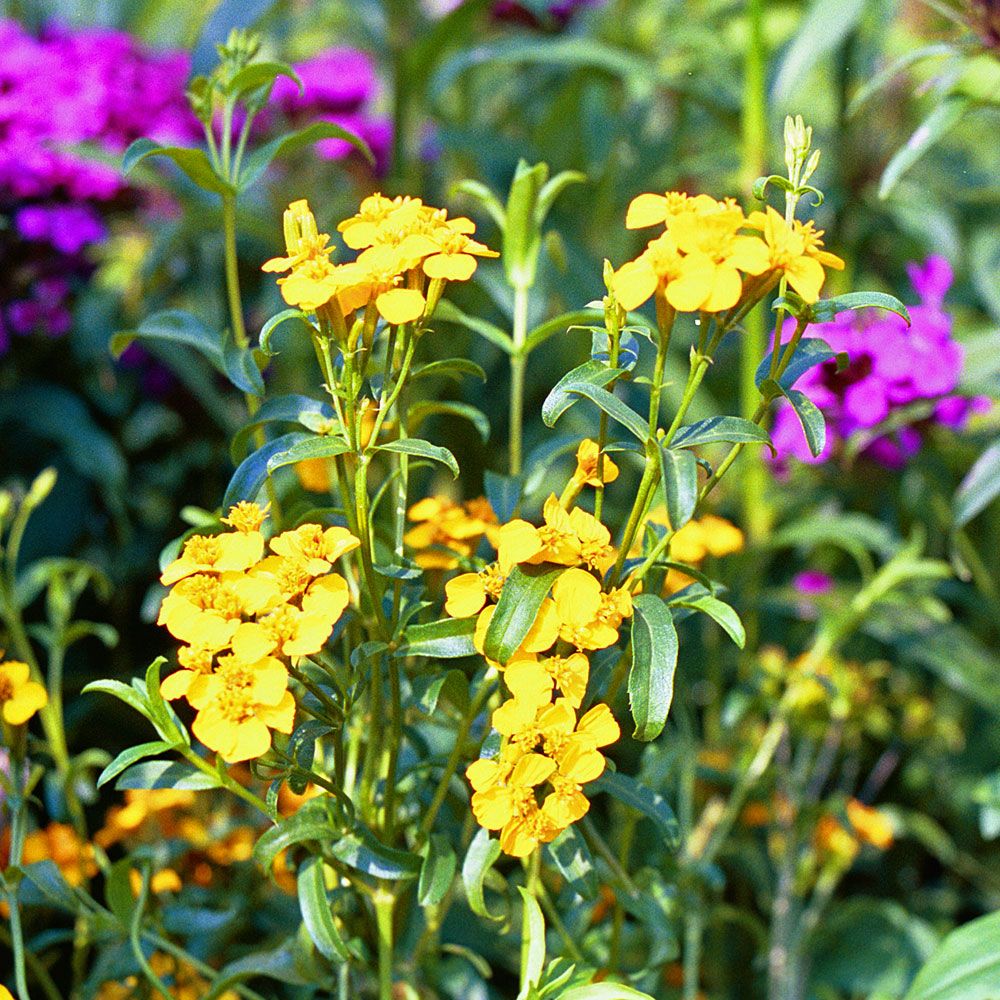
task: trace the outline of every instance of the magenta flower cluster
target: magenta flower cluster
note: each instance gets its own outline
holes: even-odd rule
[[[924,264],[909,264],[908,275],[921,302],[908,308],[912,326],[894,314],[871,310],[841,313],[834,321],[810,327],[805,335],[823,338],[836,353],[846,353],[850,362],[842,372],[832,360],[809,370],[795,384],[825,415],[827,422],[826,446],[818,457],[812,456],[795,413],[786,401],[777,412],[772,436],[777,452],[774,461],[782,472],[792,459],[813,463],[824,462],[855,434],[870,437],[861,453],[886,467],[899,468],[921,448],[921,427],[930,422],[960,430],[971,414],[990,407],[989,399],[956,395],[964,359],[963,347],[952,338],[952,320],[943,303],[954,278],[951,267],[945,258],[931,255]],[[877,430],[889,417],[908,407],[913,410],[913,419],[882,435]],[[788,341],[794,325],[790,320],[783,332],[782,341]]]
[[[41,334],[60,337],[70,329],[73,293],[94,269],[87,249],[107,238],[109,217],[116,211],[135,207],[138,200],[115,163],[132,140],[145,136],[166,144],[199,142],[202,128],[188,107],[185,92],[191,61],[184,51],[153,51],[125,32],[101,28],[72,29],[52,24],[36,37],[15,21],[0,19],[0,223],[0,314],[0,355],[9,348],[11,335]],[[349,49],[330,49],[296,67],[306,88],[302,95],[292,81],[282,80],[275,89],[276,110],[293,125],[321,119],[333,120],[361,134],[383,164],[391,144],[391,125],[368,110],[378,85],[374,67],[367,54]],[[340,159],[350,151],[347,143],[331,140],[320,144],[320,155]],[[266,115],[265,129],[277,124],[272,115]]]

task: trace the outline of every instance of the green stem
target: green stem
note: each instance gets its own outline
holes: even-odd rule
[[[386,888],[380,888],[373,897],[375,906],[378,941],[379,1000],[393,1000],[393,967],[394,963],[393,922],[393,913],[396,899]]]
[[[645,465],[634,503],[622,537],[619,553],[610,578],[610,585],[615,587],[620,580],[624,565],[639,527],[645,515],[650,498],[655,491],[659,463],[649,454],[647,450]]]
[[[695,906],[689,905],[684,918],[683,990],[682,994],[683,1000],[697,1000],[699,993],[699,985],[703,936],[705,920],[700,902]]]
[[[520,952],[520,975],[519,980],[522,993],[527,991],[528,966],[531,944],[529,907],[525,901],[522,905],[521,937]],[[538,900],[538,888],[540,881],[541,855],[541,849],[539,845],[529,856],[526,863],[526,889],[533,899]]]
[[[525,350],[525,343],[527,334],[528,298],[528,289],[523,287],[515,287],[512,334],[513,348],[510,355],[510,376],[511,380],[509,408],[509,471],[512,476],[520,475],[522,467],[522,449],[524,392],[527,357]]]

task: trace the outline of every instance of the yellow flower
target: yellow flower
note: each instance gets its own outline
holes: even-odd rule
[[[677,278],[668,284],[665,293],[667,301],[679,311],[697,311],[718,312],[732,307],[738,302],[742,293],[741,271],[754,276],[768,270],[769,260],[767,248],[759,238],[737,234],[745,222],[742,211],[737,207],[720,204],[715,212],[686,213],[673,217],[668,224],[668,231],[684,255]]]
[[[195,802],[195,793],[189,790],[167,789],[150,790],[126,790],[124,805],[111,807],[107,812],[103,827],[94,834],[93,842],[105,849],[137,833],[152,818],[166,811],[189,808]]]
[[[235,505],[231,507],[227,516],[220,519],[222,523],[226,524],[243,533],[249,534],[260,531],[268,512],[267,507],[261,508],[257,503],[246,501],[240,501]]]
[[[892,825],[883,813],[852,798],[846,803],[846,812],[851,825],[858,837],[863,841],[868,843],[881,850],[886,850],[893,845],[894,833]]]
[[[523,640],[518,650],[512,655],[511,660],[517,659],[520,654],[545,652],[554,644],[559,635],[559,621],[554,602],[549,598],[545,598],[541,603],[534,622]],[[473,638],[475,648],[480,654],[484,654],[484,644],[486,633],[495,610],[496,605],[488,605],[479,614]]]
[[[718,204],[710,196],[702,194],[693,197],[681,192],[670,191],[663,195],[648,193],[641,194],[635,197],[628,206],[625,225],[627,229],[637,229],[665,223],[677,215],[687,212],[710,211]]]
[[[810,230],[808,234],[809,246],[807,251],[807,236],[804,229],[790,227],[779,213],[769,205],[765,213],[753,212],[748,221],[748,225],[761,231],[769,253],[769,267],[783,272],[791,286],[806,303],[816,303],[825,279],[823,265],[818,257],[821,245],[817,243],[818,234]],[[823,253],[824,258],[834,256]]]
[[[290,204],[283,214],[283,225],[287,256],[274,258],[266,262],[261,268],[266,272],[283,272],[294,268],[307,261],[327,260],[332,252],[332,248],[327,247],[330,238],[328,234],[319,234],[315,218],[306,200],[298,200]]]
[[[796,231],[803,239],[806,254],[815,258],[822,266],[838,270],[843,270],[845,266],[844,261],[834,254],[824,249],[823,237],[824,231],[815,229],[815,224],[813,220],[802,222],[796,219],[793,224]]]
[[[742,551],[744,543],[744,536],[742,531],[726,519],[711,514],[707,514],[700,518],[705,547],[709,555],[720,557]]]
[[[460,505],[447,497],[438,495],[426,498],[416,503],[408,511],[408,519],[416,525],[403,536],[406,544],[416,550],[415,560],[423,569],[452,569],[458,565],[459,557],[468,557],[473,554],[484,534],[492,542],[497,522],[496,516],[485,497],[477,498]]]
[[[465,281],[472,277],[477,267],[477,257],[499,257],[498,253],[471,238],[470,234],[475,230],[474,224],[468,219],[461,218],[449,221],[434,240],[438,246],[437,252],[430,255],[423,262],[423,271],[429,278],[456,281]]]
[[[572,568],[563,573],[553,585],[553,598],[560,625],[559,636],[579,649],[596,650],[613,645],[618,640],[618,629],[624,617],[631,617],[632,603],[628,590],[621,588],[606,594],[602,592],[601,583],[590,573],[580,568]]]
[[[578,651],[566,657],[550,657],[542,661],[543,666],[553,679],[555,685],[570,704],[578,709],[585,695],[589,677],[589,662],[586,656]]]
[[[220,650],[228,645],[244,614],[255,614],[279,596],[277,588],[273,581],[228,571],[218,576],[199,573],[181,579],[162,602],[157,623],[166,626],[174,637],[201,649]]]
[[[86,878],[92,877],[98,872],[92,844],[82,841],[70,825],[54,821],[42,829],[33,831],[26,836],[23,849],[22,864],[27,865],[49,859],[57,865],[66,881],[73,886],[81,886]]]
[[[45,687],[41,684],[30,679],[30,669],[27,663],[19,661],[8,661],[0,663],[0,703],[4,720],[11,725],[23,725],[39,710],[48,704],[48,696]]]
[[[678,248],[674,237],[669,233],[665,233],[650,242],[638,258],[623,265],[613,274],[612,289],[621,306],[628,311],[637,308],[649,299],[657,290],[669,288],[670,284],[681,276],[684,259]]]
[[[238,531],[212,535],[193,535],[186,540],[180,556],[167,566],[160,577],[160,582],[167,587],[195,573],[219,573],[229,571],[244,571],[258,561],[263,554],[264,540],[260,531],[243,532]]]
[[[326,573],[337,560],[360,545],[360,541],[345,528],[339,526],[324,528],[317,524],[304,524],[295,529],[283,532],[270,540],[270,548],[276,554],[302,563],[307,572],[315,576]]]
[[[613,482],[618,478],[619,469],[609,456],[604,455],[599,474],[599,460],[601,455],[597,442],[586,438],[580,445],[576,453],[577,465],[572,478],[581,485],[589,485],[595,487]]]
[[[840,859],[844,863],[849,865],[855,858],[859,850],[859,842],[832,816],[823,814],[818,821],[814,834],[814,841],[816,848],[826,854],[832,855]]]
[[[498,600],[501,592],[505,577],[501,574],[498,563],[493,563],[476,573],[463,573],[449,580],[445,586],[446,599],[444,607],[445,612],[452,617],[459,618],[469,617],[480,612],[489,598]]]
[[[390,199],[377,192],[362,200],[356,215],[340,223],[337,228],[348,247],[355,250],[367,248],[375,244],[380,237],[380,227],[395,213],[407,208],[419,208],[422,204],[421,199],[402,196]]]
[[[219,666],[214,674],[197,678],[188,690],[188,700],[198,712],[191,731],[207,747],[217,752],[228,764],[255,758],[267,752],[271,745],[271,729],[286,733],[292,732],[296,702],[287,688],[288,674],[280,661],[272,657],[266,657],[254,664],[246,664],[234,655],[220,658]]]
[[[183,646],[178,651],[178,661],[182,669],[171,674],[162,680],[160,690],[162,697],[167,700],[176,700],[187,695],[191,685],[198,676],[211,674],[214,667],[214,654],[219,651],[189,646]]]

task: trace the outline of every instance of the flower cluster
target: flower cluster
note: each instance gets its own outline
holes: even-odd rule
[[[729,521],[716,515],[706,514],[685,524],[675,532],[670,542],[670,559],[697,567],[708,557],[719,558],[742,551],[744,543],[743,531]],[[694,582],[693,578],[679,570],[671,568],[667,573],[664,588],[667,593],[674,593]],[[669,518],[665,505],[652,509],[647,517],[649,523],[670,529]],[[640,551],[636,546],[636,555]]]
[[[329,235],[319,233],[316,220],[306,201],[294,201],[283,215],[287,256],[271,259],[262,266],[266,272],[290,272],[277,280],[286,303],[309,312],[321,312],[332,319],[335,329],[347,329],[359,309],[374,319],[374,311],[393,326],[414,322],[433,310],[446,282],[468,280],[476,270],[478,257],[497,257],[497,253],[471,238],[476,226],[467,218],[448,219],[446,210],[425,205],[420,199],[402,196],[390,199],[376,192],[362,200],[357,214],[337,225],[346,246],[360,252],[354,261],[334,265]]]
[[[853,435],[869,434],[903,408],[926,404],[924,411],[914,413],[914,419],[888,434],[875,434],[862,450],[865,455],[890,468],[899,468],[921,448],[920,424],[928,420],[952,428],[961,428],[971,414],[989,406],[988,399],[956,396],[964,358],[963,346],[953,339],[951,318],[944,308],[944,299],[954,276],[946,259],[932,255],[923,265],[911,264],[907,270],[921,303],[910,307],[911,326],[893,313],[843,313],[831,322],[810,326],[805,335],[824,339],[836,353],[846,352],[850,364],[840,372],[833,360],[805,372],[795,385],[822,410],[827,421],[826,445],[817,457],[811,454],[795,413],[786,402],[777,411],[772,438],[777,452],[774,460],[781,471],[787,470],[789,457],[810,463],[824,462]],[[791,336],[791,323],[782,338]]]
[[[616,557],[607,528],[581,507],[567,511],[553,494],[544,505],[542,527],[514,518],[497,531],[498,560],[477,572],[462,573],[447,582],[445,611],[456,618],[478,615],[473,642],[484,653],[486,634],[507,575],[516,566],[564,566],[520,646],[505,664],[496,663],[511,697],[493,712],[491,723],[504,740],[498,755],[473,762],[466,772],[473,789],[472,808],[478,822],[487,829],[499,830],[502,850],[521,858],[555,837],[589,810],[589,802],[581,787],[600,776],[606,763],[600,749],[618,740],[621,732],[607,705],[599,703],[580,716],[591,672],[587,653],[615,644],[622,621],[632,614],[631,594],[623,588],[604,591],[601,581]],[[548,782],[548,790],[539,802],[539,789]]]
[[[845,805],[846,823],[831,814],[821,816],[816,826],[814,839],[817,849],[826,856],[835,858],[847,865],[853,862],[862,844],[868,844],[880,851],[889,849],[894,841],[893,826],[884,813],[851,797]]]
[[[614,273],[613,288],[621,307],[634,310],[655,295],[677,312],[725,312],[743,301],[755,301],[783,277],[805,302],[816,302],[825,279],[825,268],[842,269],[843,261],[823,249],[822,232],[815,230],[813,223],[789,222],[772,208],[746,216],[733,198],[720,201],[703,194],[691,196],[677,191],[662,195],[647,193],[634,198],[627,211],[626,228],[639,229],[663,225],[664,232],[649,242],[638,258],[623,265]]]
[[[27,663],[20,661],[0,661],[0,710],[4,721],[11,725],[23,725],[40,709],[48,703],[48,696],[44,686],[30,678],[30,669]]]
[[[392,142],[392,126],[388,118],[374,114],[371,105],[378,91],[378,80],[372,58],[368,53],[353,48],[333,47],[295,64],[294,68],[302,83],[301,91],[294,81],[286,77],[279,77],[272,92],[272,99],[293,125],[305,125],[320,120],[334,122],[364,139],[372,150],[379,172],[385,170]],[[355,148],[341,139],[326,139],[317,144],[317,152],[326,159],[339,160],[348,156]]]
[[[148,959],[151,970],[164,984],[169,991],[169,996],[175,1000],[199,1000],[211,991],[211,982],[188,963],[162,952],[153,952]],[[109,980],[102,983],[94,994],[95,1000],[128,1000],[141,994],[143,982],[138,975],[131,975],[122,980]],[[230,989],[218,993],[219,1000],[238,1000],[239,994]]]
[[[197,122],[188,108],[183,89],[189,72],[189,57],[183,52],[152,52],[126,33],[102,28],[71,30],[54,24],[35,38],[13,20],[0,20],[0,45],[5,53],[0,73],[0,214],[10,215],[12,223],[0,242],[0,262],[5,279],[0,295],[0,354],[8,348],[10,334],[64,335],[71,325],[68,304],[75,284],[89,276],[92,266],[84,251],[107,238],[107,213],[126,188],[119,170],[97,158],[76,155],[67,148],[85,143],[116,157],[137,137],[148,136],[168,144],[193,139],[198,133]]]
[[[412,506],[407,513],[408,519],[415,524],[404,536],[405,543],[415,550],[414,562],[424,569],[455,569],[461,559],[467,559],[474,555],[484,537],[495,550],[497,543],[498,519],[486,497],[478,497],[460,504],[445,496],[426,497]]]
[[[250,759],[265,753],[271,745],[271,729],[291,733],[295,709],[286,663],[319,652],[350,600],[346,579],[331,570],[335,562],[360,544],[345,528],[305,524],[266,540],[261,530],[266,514],[254,503],[240,502],[223,521],[234,530],[214,535],[194,535],[188,538],[179,557],[165,568],[160,582],[173,587],[161,605],[158,621],[184,644],[177,653],[181,669],[167,677],[162,684],[163,697],[173,700],[184,697],[198,713],[191,729],[202,742],[229,763]]]

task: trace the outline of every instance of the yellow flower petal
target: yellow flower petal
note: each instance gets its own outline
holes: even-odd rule
[[[381,316],[389,323],[393,325],[399,325],[415,321],[423,314],[425,303],[424,295],[417,290],[404,288],[393,288],[378,295],[376,299],[376,306]]]
[[[463,573],[449,580],[445,585],[446,601],[444,607],[445,612],[453,618],[466,618],[478,613],[483,607],[486,602],[487,595],[483,581],[478,573]]]
[[[649,193],[644,193],[635,197],[628,206],[625,223],[626,229],[635,229],[644,228],[665,222],[668,211],[668,204],[666,196]]]

